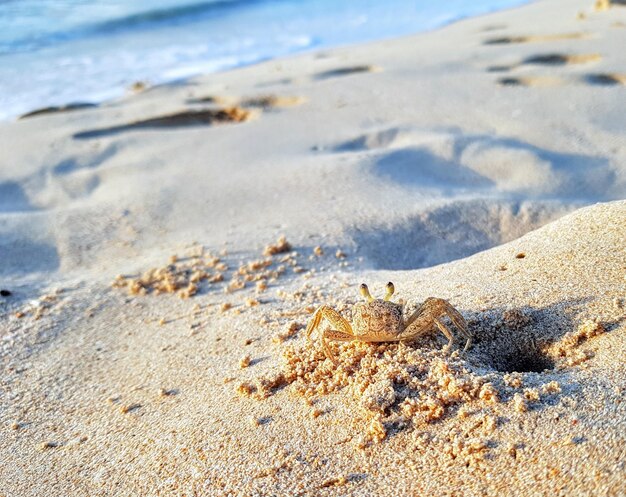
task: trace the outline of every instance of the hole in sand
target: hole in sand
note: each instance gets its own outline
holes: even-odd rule
[[[517,308],[504,311],[494,311],[489,318],[482,317],[475,321],[480,329],[473,329],[473,333],[476,338],[475,357],[483,364],[497,371],[507,373],[541,372],[555,368],[555,361],[546,351],[545,345],[555,339],[562,331],[562,327],[555,325],[560,321],[567,321],[566,317],[557,308],[537,310],[526,308]]]
[[[554,360],[546,354],[536,348],[528,347],[530,348],[515,351],[509,354],[505,355],[493,365],[496,370],[503,372],[535,372],[539,373],[548,370],[554,369],[555,365]]]
[[[582,343],[607,331],[606,325],[594,320],[580,321],[576,316],[581,305],[590,299],[578,299],[569,301],[558,302],[542,308],[524,307],[509,309],[492,309],[486,312],[477,313],[472,317],[467,316],[470,330],[475,338],[475,343],[469,356],[472,361],[477,361],[477,365],[505,373],[526,373],[531,372],[538,373],[560,369],[564,366],[577,365],[593,356],[586,351],[579,348]]]

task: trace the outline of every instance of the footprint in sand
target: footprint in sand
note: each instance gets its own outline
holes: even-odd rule
[[[185,111],[173,114],[137,121],[127,124],[84,131],[74,134],[72,138],[83,139],[101,137],[115,134],[136,129],[148,129],[175,128],[204,125],[213,125],[231,123],[238,123],[246,121],[251,118],[251,112],[239,107],[232,107],[221,109],[209,109],[194,111]]]
[[[510,77],[501,78],[497,81],[499,85],[503,86],[542,87],[550,87],[559,86],[568,83],[579,83],[600,86],[609,86],[626,85],[626,74],[600,74],[587,74],[571,78],[566,80],[562,78],[546,76]]]
[[[571,54],[550,53],[546,54],[540,54],[528,57],[516,64],[510,65],[491,66],[487,68],[487,72],[507,72],[526,65],[553,66],[560,66],[584,64],[600,61],[603,57],[598,53],[584,54]]]
[[[487,68],[487,72],[508,72],[521,67],[530,66],[567,66],[593,63],[601,60],[602,56],[596,53],[580,54],[547,53],[533,55],[511,65],[494,65]],[[588,33],[571,33],[519,36],[507,36],[487,39],[483,43],[487,45],[497,45],[550,42],[564,40],[570,40],[588,38]],[[500,78],[496,81],[500,86],[513,87],[553,87],[565,84],[569,80],[556,76],[542,76],[504,77]]]
[[[218,96],[214,96],[210,95],[210,96],[199,97],[189,98],[186,103],[193,104],[223,104],[227,103],[228,99]]]
[[[354,66],[350,67],[338,68],[317,73],[313,77],[313,79],[318,80],[323,80],[327,79],[355,74],[360,73],[373,72],[377,72],[381,70],[378,67],[370,65],[362,65],[360,66]]]
[[[508,26],[504,24],[493,24],[495,25],[490,25],[486,26],[481,29],[481,32],[489,32],[496,31],[504,29],[506,29]]]
[[[498,84],[502,86],[511,86],[534,87],[551,87],[563,85],[565,81],[558,77],[540,76],[533,77],[529,76],[527,77],[506,77],[498,79]]]
[[[357,66],[342,67],[319,72],[312,75],[310,79],[317,81],[321,81],[338,77],[348,76],[361,73],[367,73],[378,72],[382,69],[373,65],[355,65]],[[284,78],[284,79],[262,83],[257,85],[257,87],[293,84],[299,80],[288,78]],[[317,58],[324,58],[331,57],[324,54],[322,56],[318,55]]]
[[[588,54],[560,54],[556,53],[554,54],[542,54],[529,57],[522,62],[522,64],[529,64],[546,65],[557,66],[573,64],[583,64],[601,60],[601,55],[596,53]]]
[[[85,102],[75,102],[77,103],[72,103],[62,106],[54,106],[38,109],[24,114],[19,116],[18,119],[23,119],[43,115],[68,112],[85,109],[98,107],[97,104]]]
[[[290,107],[300,105],[306,101],[305,97],[291,96],[262,95],[264,96],[253,97],[244,99],[238,104],[245,108],[260,108],[266,111],[278,108]]]
[[[209,96],[189,99],[186,103],[195,104],[208,104],[237,105],[243,108],[257,108],[266,111],[281,108],[296,106],[302,104],[307,100],[303,97],[295,96],[280,96],[269,94],[239,99],[235,97],[217,96]]]
[[[594,11],[601,12],[609,9],[614,6],[619,6],[617,5],[626,6],[626,0],[596,0],[594,7]]]
[[[499,78],[497,82],[500,86],[515,87],[552,87],[570,83],[586,84],[597,86],[613,86],[626,85],[626,74],[618,73],[591,73],[566,78],[555,76],[523,76],[517,77],[513,76]],[[597,53],[569,54],[555,53],[547,53],[530,56],[515,64],[509,65],[494,65],[487,68],[487,72],[508,72],[524,66],[564,66],[588,64],[602,60],[602,56]],[[510,37],[494,38],[486,41],[485,44],[521,43],[539,41],[550,41],[566,39],[574,39],[586,37],[583,33],[572,33],[568,34]]]
[[[615,175],[607,158],[590,155],[560,152],[535,146],[529,143],[509,137],[477,134],[468,134],[456,129],[445,130],[421,130],[408,127],[375,130],[347,141],[337,143],[326,148],[331,153],[351,154],[356,152],[367,167],[368,173],[408,188],[430,184],[444,184],[462,188],[466,187],[490,189],[502,194],[578,199],[611,199],[619,196],[619,189],[614,189]]]
[[[3,182],[0,182],[0,213],[13,212],[23,212],[37,209],[31,203],[21,184],[15,181],[7,181]]]
[[[617,85],[626,85],[626,74],[608,73],[599,73],[597,74],[588,74],[583,76],[582,79],[585,82],[592,85],[610,86]]]
[[[511,36],[492,38],[488,39],[483,42],[486,45],[517,44],[522,43],[550,42],[553,41],[566,40],[589,38],[589,34],[576,32],[574,33],[553,34],[543,35],[517,36]]]
[[[136,121],[126,124],[84,131],[72,135],[77,139],[86,139],[107,136],[137,129],[150,129],[177,128],[193,126],[208,126],[220,124],[239,123],[249,120],[255,115],[255,108],[264,111],[270,111],[274,109],[298,105],[305,102],[306,98],[295,96],[262,95],[240,99],[222,96],[205,96],[187,100],[187,104],[215,104],[223,107],[207,108],[196,110],[187,110],[172,114]]]

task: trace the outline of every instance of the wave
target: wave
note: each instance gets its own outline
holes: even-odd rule
[[[227,14],[240,9],[243,5],[248,6],[252,4],[262,3],[265,0],[213,0],[211,1],[191,4],[180,6],[179,5],[161,9],[157,9],[140,13],[133,14],[117,19],[102,22],[92,27],[92,31],[109,33],[127,30],[131,30],[139,26],[143,27],[164,24],[174,24],[182,22],[187,22],[191,19],[196,18],[200,18],[205,19],[209,16]]]
[[[97,36],[123,33],[140,29],[151,29],[160,27],[164,25],[178,25],[229,14],[249,6],[262,3],[269,0],[212,0],[202,2],[150,10],[143,12],[135,13],[122,17],[103,21],[63,31],[48,33],[38,36],[31,36],[7,42],[0,43],[0,55],[32,51],[48,47],[59,43]]]

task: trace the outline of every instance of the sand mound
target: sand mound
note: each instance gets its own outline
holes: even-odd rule
[[[579,386],[572,379],[580,369],[589,367],[592,360],[609,352],[611,341],[602,338],[623,329],[625,316],[623,299],[613,297],[620,282],[616,275],[625,240],[625,233],[620,228],[626,220],[626,201],[583,209],[509,244],[458,263],[456,277],[463,277],[463,268],[475,267],[466,274],[474,277],[506,253],[519,265],[518,269],[500,266],[497,270],[527,287],[530,280],[543,294],[535,297],[542,302],[553,301],[550,305],[499,306],[492,304],[482,309],[463,310],[476,342],[468,353],[447,355],[441,349],[445,339],[435,330],[409,343],[368,344],[356,341],[348,343],[332,342],[331,346],[340,364],[335,367],[323,352],[319,336],[309,343],[295,331],[296,339],[281,344],[281,366],[272,373],[236,384],[238,394],[261,400],[289,392],[303,398],[314,419],[326,413],[320,400],[332,394],[347,393],[353,405],[352,411],[361,432],[352,442],[362,449],[408,430],[417,444],[435,444],[445,454],[470,466],[481,466],[492,456],[497,430],[507,430],[508,420],[570,402],[561,397],[564,391],[568,397],[579,388],[587,388],[589,380],[577,380],[587,385]],[[473,436],[469,438],[442,438],[432,432],[433,426],[446,421],[463,426],[471,418]],[[336,307],[349,320],[352,305],[335,297],[323,303]],[[564,299],[559,289],[552,289],[540,280],[554,280],[567,285],[570,291]],[[497,299],[509,302],[518,300],[512,292]],[[583,273],[593,280],[586,284],[579,279]],[[448,271],[453,267],[443,266],[430,271]],[[599,295],[596,288],[602,288],[608,295]],[[614,365],[617,357],[608,360]]]
[[[350,231],[349,235],[369,264],[378,269],[414,269],[432,266],[462,258],[507,242],[539,227],[571,210],[573,206],[552,202],[524,202],[484,201],[453,202],[438,208],[433,208],[407,216],[394,223],[375,224],[359,227]]]

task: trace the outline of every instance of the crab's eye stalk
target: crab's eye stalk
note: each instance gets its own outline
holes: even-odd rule
[[[384,299],[385,301],[389,301],[395,290],[395,288],[392,282],[388,282],[386,286],[386,293]]]
[[[366,284],[364,283],[360,285],[360,292],[363,297],[368,301],[366,302],[371,302],[373,299]]]

